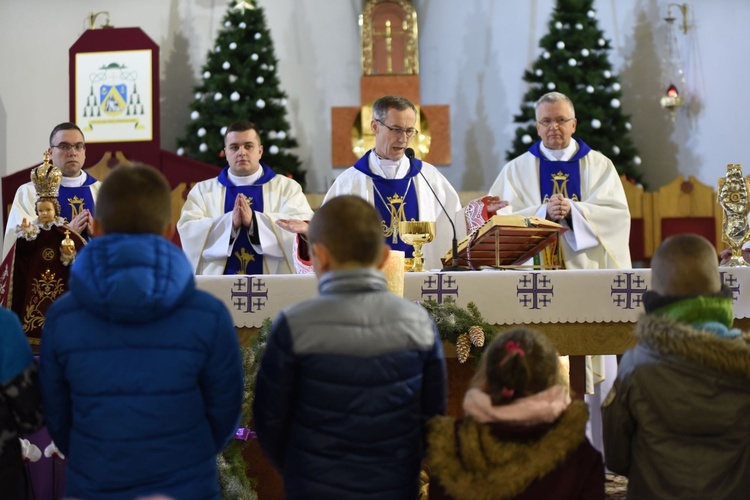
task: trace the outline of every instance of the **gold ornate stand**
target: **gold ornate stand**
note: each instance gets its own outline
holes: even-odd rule
[[[745,242],[750,241],[750,225],[748,221],[748,211],[750,211],[750,179],[742,176],[741,164],[728,164],[726,176],[718,180],[717,199],[723,210],[722,223],[723,234],[721,239],[730,245],[732,257],[722,265],[729,267],[744,267],[749,265],[743,257],[742,248]]]

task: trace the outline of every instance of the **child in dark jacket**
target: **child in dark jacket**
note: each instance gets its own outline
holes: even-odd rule
[[[37,366],[32,356],[32,352],[19,320],[15,314],[4,308],[0,308],[0,497],[11,499],[26,499],[26,475],[23,467],[19,434],[29,434],[41,428],[44,422],[42,411],[42,402],[38,379]]]
[[[169,240],[175,229],[170,220],[171,193],[165,177],[153,168],[140,165],[116,167],[101,185],[93,228],[96,237],[79,253],[70,273],[69,291],[48,309],[40,360],[40,377],[49,433],[68,460],[65,494],[73,498],[123,500],[159,493],[179,499],[216,499],[220,498],[216,457],[237,431],[243,395],[243,374],[238,340],[230,314],[218,299],[196,288],[192,269],[184,253]]]
[[[750,334],[734,329],[733,291],[722,285],[715,247],[707,240],[691,233],[669,237],[658,248],[652,260],[651,290],[643,294],[645,314],[640,317],[636,329],[638,344],[623,356],[615,383],[603,405],[605,455],[608,468],[628,477],[628,499],[681,499],[685,498],[750,499],[750,338]]]
[[[567,388],[561,380],[558,358],[553,344],[541,333],[524,328],[504,332],[488,346],[463,403],[466,418],[462,420],[446,417],[435,418],[430,423],[428,439],[429,447],[427,462],[431,472],[430,499],[452,498],[493,499],[604,499],[604,471],[602,457],[586,439],[585,430],[588,413],[585,403],[579,399],[571,403]]]
[[[416,499],[419,487],[419,475],[424,449],[423,426],[430,417],[446,412],[446,372],[441,340],[426,310],[389,292],[384,275],[377,269],[389,252],[383,241],[380,216],[371,204],[355,196],[340,196],[329,201],[316,212],[307,230],[314,268],[318,276],[320,296],[288,308],[275,320],[259,370],[254,403],[254,418],[260,446],[273,465],[283,476],[286,498],[361,498]]]

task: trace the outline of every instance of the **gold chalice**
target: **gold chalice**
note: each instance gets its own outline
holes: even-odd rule
[[[414,246],[413,261],[413,266],[409,271],[418,272],[423,272],[423,260],[422,245],[434,241],[436,227],[435,222],[415,221],[401,221],[399,224],[399,234],[402,240],[409,245]]]

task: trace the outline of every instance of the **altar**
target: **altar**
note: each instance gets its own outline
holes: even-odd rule
[[[501,328],[522,325],[533,326],[551,337],[561,354],[574,355],[597,354],[620,354],[634,343],[632,328],[643,310],[642,295],[650,286],[650,269],[626,270],[521,270],[454,272],[445,273],[435,272],[405,273],[404,297],[415,302],[431,300],[441,303],[450,300],[463,307],[473,301],[487,322]],[[243,341],[245,336],[261,326],[265,318],[275,318],[285,307],[318,294],[315,275],[272,275],[244,276],[196,276],[197,286],[222,300],[230,311]],[[750,268],[720,268],[722,282],[733,291],[735,319],[750,318],[750,301],[741,300],[742,293],[750,286]]]
[[[439,273],[439,272],[405,273],[404,297],[415,302],[431,300],[441,303],[450,300],[463,307],[474,301],[486,321],[501,330],[522,325],[530,326],[543,332],[552,340],[561,355],[571,355],[571,384],[575,393],[583,395],[584,379],[584,355],[620,354],[635,344],[634,325],[643,310],[642,296],[650,284],[650,269],[614,270],[521,270],[501,270]],[[318,294],[315,275],[274,275],[244,276],[196,276],[197,286],[222,300],[231,312],[241,343],[245,345],[266,318],[275,318],[285,307]],[[750,268],[721,268],[721,281],[733,291],[736,325],[745,329],[750,323],[750,301],[741,300],[742,293],[750,286]],[[447,357],[455,357],[454,346],[446,346]]]
[[[463,307],[474,301],[485,320],[500,330],[525,325],[542,331],[552,340],[561,354],[570,355],[571,385],[574,393],[582,397],[585,384],[585,354],[620,354],[637,343],[634,334],[635,322],[643,312],[642,295],[650,286],[650,269],[626,270],[555,270],[547,271],[525,270],[405,273],[404,297],[413,301],[433,300],[439,303],[451,300]],[[262,276],[196,276],[197,286],[222,300],[231,312],[242,344],[246,345],[267,318],[275,318],[285,307],[318,294],[315,275],[266,275]],[[454,346],[445,344],[448,372],[448,413],[457,416],[461,414],[461,400],[473,373],[471,363],[459,364]],[[750,285],[750,268],[720,268],[722,282],[732,290],[734,299],[735,326],[750,330],[750,302],[741,298]],[[251,477],[259,478],[257,487],[260,498],[274,498],[282,490],[280,477],[263,458],[256,442],[249,442],[244,455],[252,467]]]

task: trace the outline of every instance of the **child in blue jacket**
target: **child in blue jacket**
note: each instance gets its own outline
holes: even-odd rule
[[[40,363],[40,374],[49,434],[68,459],[66,495],[74,498],[131,500],[139,496],[162,494],[178,499],[220,498],[215,457],[232,438],[240,418],[243,388],[243,375],[238,341],[230,314],[217,298],[196,289],[191,266],[182,251],[169,240],[175,229],[170,222],[170,190],[165,178],[155,169],[142,165],[115,168],[101,185],[93,228],[96,236],[80,253],[72,267],[67,293],[49,309],[44,329]]]

